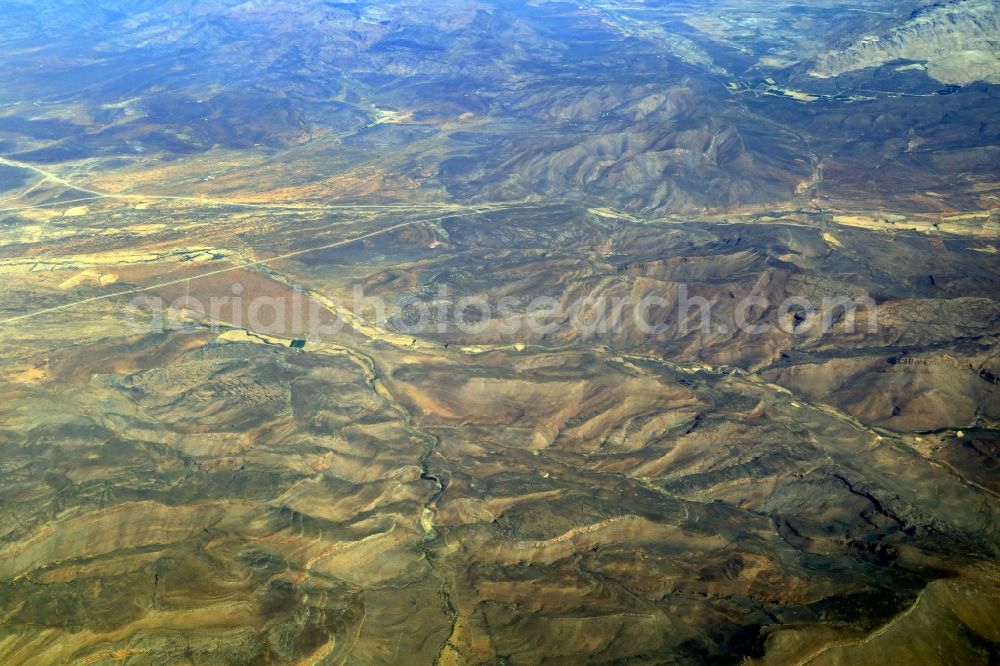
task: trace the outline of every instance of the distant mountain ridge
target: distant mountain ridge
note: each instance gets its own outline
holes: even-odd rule
[[[943,83],[963,84],[978,81],[1000,83],[1000,3],[995,0],[955,0],[929,6],[915,11],[905,22],[880,35],[868,35],[854,41],[843,49],[831,51],[819,57],[811,74],[818,77],[830,77],[856,70],[883,65],[898,60],[925,62],[928,75]]]

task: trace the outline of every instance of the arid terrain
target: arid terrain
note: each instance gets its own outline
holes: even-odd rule
[[[1000,73],[996,0],[764,2],[516,1],[47,0],[4,3],[0,21],[0,665],[42,664],[983,664],[1000,663]]]

